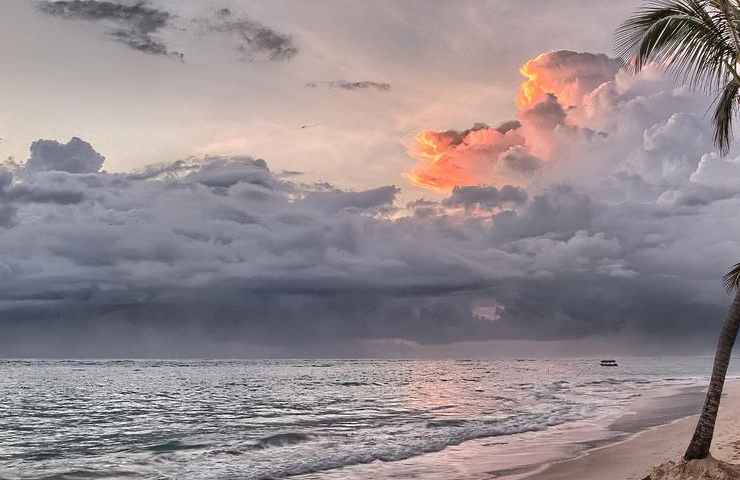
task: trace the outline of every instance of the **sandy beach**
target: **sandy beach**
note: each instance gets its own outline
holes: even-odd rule
[[[665,425],[653,427],[636,434],[621,442],[594,449],[575,459],[551,464],[526,477],[531,480],[593,480],[639,480],[645,477],[651,467],[666,461],[680,459],[693,432],[697,416],[690,416]],[[725,388],[725,396],[722,400],[712,453],[715,458],[732,463],[740,463],[740,382],[729,382]]]

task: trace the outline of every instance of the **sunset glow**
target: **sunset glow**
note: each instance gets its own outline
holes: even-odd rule
[[[529,61],[521,67],[519,71],[527,80],[520,85],[517,100],[517,105],[521,108],[525,108],[533,105],[538,97],[544,96],[542,86],[538,84],[538,76],[536,71],[532,67],[532,61]]]
[[[476,182],[474,175],[463,165],[456,163],[455,156],[451,153],[456,147],[450,135],[443,132],[425,131],[418,134],[414,139],[415,143],[411,148],[412,155],[419,159],[419,163],[412,171],[407,173],[406,177],[415,185],[443,192],[451,191],[457,185],[470,185]]]
[[[522,144],[524,139],[513,130],[503,133],[498,129],[479,124],[470,129],[458,132],[453,130],[441,132],[425,131],[417,135],[413,144],[409,149],[409,154],[418,160],[417,166],[405,175],[415,185],[441,192],[450,192],[455,186],[476,185],[490,182],[493,174],[492,169],[496,164],[499,156],[511,148]]]

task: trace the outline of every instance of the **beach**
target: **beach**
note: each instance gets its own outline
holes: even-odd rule
[[[672,460],[679,460],[687,447],[697,420],[697,414],[664,425],[652,427],[617,443],[593,449],[574,459],[551,464],[542,468],[537,473],[525,475],[529,480],[591,480],[597,478],[601,480],[641,480],[648,474],[651,467]],[[721,404],[712,450],[712,455],[717,459],[732,463],[740,463],[740,382],[728,382],[725,387],[725,395]]]

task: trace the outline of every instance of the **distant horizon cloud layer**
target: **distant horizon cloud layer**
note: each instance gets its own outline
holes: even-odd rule
[[[263,355],[294,352],[340,354],[352,345],[382,354],[406,345],[410,351],[427,352],[452,343],[506,340],[568,340],[592,337],[639,338],[649,343],[713,337],[726,302],[719,278],[726,267],[736,261],[740,183],[740,160],[714,155],[708,121],[702,116],[708,100],[676,86],[654,68],[634,78],[616,70],[604,55],[553,52],[535,58],[537,78],[549,78],[537,100],[512,121],[494,128],[479,124],[466,131],[428,132],[419,147],[421,156],[451,155],[477,183],[457,182],[445,198],[399,204],[400,188],[392,184],[355,192],[324,182],[302,181],[298,172],[277,173],[264,160],[246,156],[191,158],[130,172],[108,173],[102,169],[104,157],[84,140],[34,142],[28,162],[6,165],[0,176],[0,275],[1,349],[10,354],[87,355],[228,354]],[[569,106],[559,103],[566,89]]]

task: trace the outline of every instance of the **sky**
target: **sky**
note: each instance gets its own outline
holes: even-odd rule
[[[151,0],[147,2],[6,0],[0,22],[0,158],[7,159],[0,172],[0,350],[8,356],[476,356],[592,353],[610,350],[645,354],[711,350],[727,301],[720,275],[739,258],[740,151],[719,158],[712,147],[707,98],[676,84],[655,65],[633,77],[614,56],[614,28],[640,4],[636,1],[373,1],[201,1]]]

